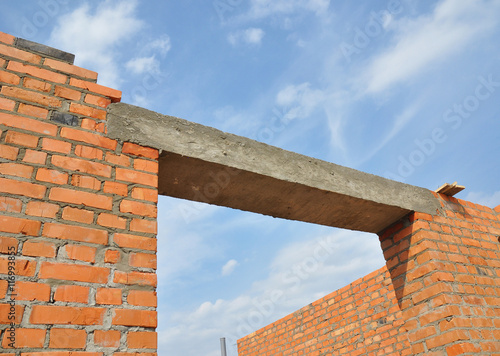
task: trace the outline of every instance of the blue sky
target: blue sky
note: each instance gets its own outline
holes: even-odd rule
[[[99,72],[99,83],[123,90],[123,101],[258,140],[299,153],[434,190],[443,183],[457,181],[467,187],[458,197],[494,207],[500,204],[499,168],[500,120],[500,0],[421,1],[413,0],[350,1],[346,0],[263,0],[105,1],[29,0],[3,3],[0,31],[76,53],[76,64]],[[229,355],[236,355],[235,339],[253,331],[382,266],[384,262],[376,236],[271,218],[249,213],[162,197],[159,204],[159,355],[219,355],[219,337],[227,337]]]

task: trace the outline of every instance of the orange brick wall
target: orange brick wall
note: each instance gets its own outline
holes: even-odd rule
[[[0,353],[11,355],[47,356],[156,355],[156,219],[158,151],[130,143],[121,143],[106,137],[106,106],[121,99],[121,92],[96,84],[97,73],[39,54],[17,48],[14,37],[0,33]],[[15,345],[12,349],[9,330],[11,321],[15,324]]]
[[[433,216],[414,212],[379,234],[381,244],[387,263],[385,267],[238,341],[239,356],[278,355],[429,355],[433,356],[478,355],[500,355],[500,206],[494,209],[449,197],[435,195],[441,201],[442,209]]]
[[[239,356],[257,356],[302,355],[312,356],[335,355],[411,355],[410,346],[402,325],[402,318],[388,270],[384,267],[323,298],[272,324],[249,335],[238,342]]]

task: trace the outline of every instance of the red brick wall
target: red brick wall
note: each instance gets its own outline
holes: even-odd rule
[[[119,91],[96,84],[97,73],[17,48],[13,37],[0,32],[0,341],[0,354],[40,356],[156,355],[156,219],[158,151],[128,143],[121,143],[106,137],[106,106],[121,99]],[[11,321],[15,327],[15,337],[9,340]],[[14,349],[10,343],[15,339]]]
[[[402,318],[388,270],[384,267],[323,298],[272,324],[249,335],[238,342],[239,356],[256,356],[303,355],[312,356],[335,355],[411,355],[410,346],[402,325]]]
[[[453,198],[435,195],[441,200],[442,210],[433,215],[414,213],[378,234],[388,266],[278,321],[238,341],[239,356],[275,355],[433,355],[500,355],[500,205],[495,210]]]

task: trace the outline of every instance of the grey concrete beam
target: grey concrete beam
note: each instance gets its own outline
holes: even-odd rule
[[[377,233],[412,211],[434,214],[441,205],[429,190],[401,183],[288,151],[249,139],[177,118],[163,115],[123,103],[116,103],[108,106],[108,135],[113,138],[159,149],[160,154],[159,190],[160,194],[244,210],[282,218],[314,223],[336,227]]]

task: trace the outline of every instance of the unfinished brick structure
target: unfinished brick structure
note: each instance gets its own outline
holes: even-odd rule
[[[238,341],[240,356],[277,355],[500,355],[500,205],[495,210],[309,158],[205,127],[120,103],[121,92],[97,84],[97,73],[72,65],[73,55],[0,33],[0,351],[5,355],[42,356],[156,356],[156,206],[158,194],[211,203],[280,217],[379,234],[388,266]]]

